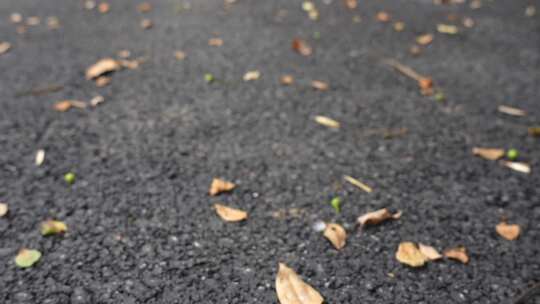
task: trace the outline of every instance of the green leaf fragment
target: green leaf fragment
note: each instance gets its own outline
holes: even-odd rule
[[[208,83],[210,83],[214,81],[214,76],[212,74],[208,73],[207,72],[204,76],[205,81]]]
[[[71,185],[72,184],[75,182],[75,178],[76,178],[75,174],[71,172],[64,174],[64,178],[65,182]]]
[[[15,259],[15,262],[18,267],[22,268],[26,268],[30,267],[36,263],[38,261],[39,261],[42,255],[40,251],[36,250],[28,249],[21,249]]]
[[[331,205],[338,214],[341,210],[341,199],[340,197],[336,197],[331,200]]]
[[[518,150],[514,149],[509,149],[506,154],[507,158],[510,160],[515,160],[517,159],[519,155]]]

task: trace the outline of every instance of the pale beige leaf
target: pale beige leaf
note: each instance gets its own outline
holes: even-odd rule
[[[45,157],[45,151],[43,149],[39,149],[36,153],[35,160],[35,165],[37,166],[41,166],[43,164]]]
[[[503,105],[499,105],[501,106],[498,106],[498,111],[502,113],[514,116],[525,116],[526,114],[527,113],[523,110],[516,108]]]
[[[399,219],[401,216],[401,211],[398,212],[394,214],[390,213],[387,208],[382,208],[384,209],[376,210],[378,211],[369,212],[357,218],[357,222],[362,226],[379,224],[380,223],[389,219]]]
[[[96,107],[97,106],[105,101],[103,96],[99,95],[96,96],[95,96],[90,100],[90,104],[92,107]]]
[[[276,291],[280,304],[322,304],[324,300],[320,293],[312,287],[304,282],[293,270],[282,263],[280,263],[278,273],[276,277]]]
[[[211,38],[210,40],[209,38],[208,45],[213,46],[218,46],[218,47],[223,45],[223,40],[220,38]]]
[[[427,259],[432,260],[437,260],[442,258],[443,257],[434,247],[422,244],[421,242],[419,245],[419,249],[420,251]]]
[[[102,87],[106,86],[111,83],[112,79],[111,77],[105,76],[101,76],[97,78],[96,77],[95,83],[97,87]]]
[[[224,220],[228,222],[234,222],[241,221],[247,219],[248,215],[245,211],[238,209],[232,208],[219,204],[215,204],[214,207],[218,215]]]
[[[1,55],[8,52],[11,48],[11,44],[8,42],[4,42],[0,41],[0,55]]]
[[[345,174],[344,178],[346,181],[359,188],[366,192],[370,193],[373,191],[372,188],[363,183],[356,179],[350,176],[346,175]]]
[[[505,161],[501,161],[502,164],[507,167],[511,169],[522,173],[529,174],[531,173],[531,169],[530,165],[526,164],[527,163],[517,162]]]
[[[141,28],[147,30],[145,29],[149,29],[153,27],[153,23],[150,19],[144,18],[146,19],[141,20],[140,25]]]
[[[421,35],[416,38],[416,42],[421,45],[427,45],[431,43],[433,41],[434,37],[432,34],[423,34],[425,35]]]
[[[118,70],[122,67],[121,66],[118,61],[115,60],[111,58],[104,58],[89,67],[86,71],[86,79],[93,79],[110,72]]]
[[[225,192],[229,192],[233,190],[236,186],[234,183],[221,179],[217,178],[214,178],[212,182],[209,190],[209,194],[212,196]]]
[[[398,249],[396,253],[396,258],[399,262],[407,265],[413,267],[419,267],[423,266],[428,259],[427,257],[423,255],[415,244],[411,242],[403,242],[399,244]]]
[[[505,150],[504,149],[492,148],[486,148],[474,147],[472,151],[473,155],[479,156],[485,159],[491,160],[495,160],[499,159],[504,156],[505,152]]]
[[[329,87],[328,83],[321,81],[317,80],[313,80],[311,83],[312,87],[317,90],[321,91],[325,91],[329,89]]]
[[[345,246],[346,242],[346,237],[347,237],[345,229],[340,225],[338,224],[331,223],[326,225],[326,227],[324,231],[324,236],[332,243],[335,248],[339,250],[341,249]]]
[[[6,215],[9,209],[8,210],[8,205],[5,203],[0,203],[0,217],[2,217]]]
[[[465,247],[457,247],[446,250],[443,255],[451,259],[457,260],[463,263],[463,264],[467,264],[469,260]]]
[[[182,61],[180,60],[184,60],[187,56],[185,52],[183,51],[175,51],[175,53],[174,54],[176,59]]]
[[[340,123],[338,122],[337,121],[325,116],[321,116],[319,115],[314,117],[314,120],[318,123],[327,127],[336,129],[340,128]]]
[[[292,85],[294,82],[294,77],[291,75],[285,75],[281,76],[280,80],[283,85]]]
[[[345,0],[345,5],[346,3],[347,8],[352,9],[358,8],[357,7],[357,0]]]
[[[505,222],[501,222],[496,226],[496,230],[499,235],[508,240],[514,240],[518,238],[520,234],[521,230],[520,226],[516,224],[508,224]]]
[[[458,31],[458,27],[454,25],[442,24],[438,24],[437,27],[438,32],[446,34],[451,34],[449,35],[457,34],[459,30]]]
[[[251,81],[259,79],[261,74],[260,71],[256,70],[252,70],[254,71],[249,71],[244,74],[243,79],[245,81]]]

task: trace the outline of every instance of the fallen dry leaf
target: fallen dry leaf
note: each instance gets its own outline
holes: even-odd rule
[[[39,17],[35,16],[32,16],[27,18],[26,23],[29,26],[35,26],[40,24],[41,23],[41,19]]]
[[[11,44],[8,42],[0,42],[0,55],[7,53],[11,48]]]
[[[146,18],[142,20],[141,20],[140,24],[141,28],[147,30],[145,29],[149,29],[153,27],[153,23],[150,19],[146,19]]]
[[[65,101],[60,101],[56,103],[55,102],[54,109],[57,111],[61,112],[65,112],[71,108],[74,107],[80,108],[84,108],[86,107],[86,103],[82,101],[74,100],[63,100]]]
[[[89,67],[86,71],[86,79],[90,80],[98,77],[104,74],[114,71],[118,70],[122,67],[121,66],[118,61],[115,60],[111,58],[104,58]]]
[[[228,222],[234,222],[241,221],[247,219],[248,215],[247,212],[243,211],[239,209],[232,208],[219,204],[215,204],[214,207],[218,215],[224,220]]]
[[[380,11],[382,12],[378,12],[376,16],[376,19],[381,22],[386,22],[390,21],[391,17],[390,14],[384,11]]]
[[[340,123],[328,117],[318,115],[314,117],[314,120],[318,123],[327,127],[336,129],[340,128]]]
[[[425,35],[421,35],[416,38],[416,42],[421,45],[427,45],[431,43],[433,41],[434,37],[432,34],[423,34]]]
[[[309,285],[304,282],[293,270],[282,263],[279,263],[279,268],[275,283],[276,291],[280,304],[323,304],[324,299],[319,292]]]
[[[152,8],[151,4],[147,2],[144,2],[137,5],[137,10],[141,13],[146,13],[151,11],[152,9]]]
[[[310,56],[312,53],[312,47],[304,40],[298,38],[294,38],[292,44],[292,49],[298,53],[304,56]]]
[[[496,226],[496,230],[499,235],[508,240],[514,240],[518,238],[520,234],[521,230],[519,225],[515,224],[508,224],[505,222],[501,222]]]
[[[479,156],[485,159],[490,160],[497,160],[501,158],[505,155],[505,151],[504,149],[492,148],[486,148],[474,147],[472,151],[472,152],[475,156]]]
[[[428,258],[422,254],[422,253],[414,243],[410,242],[403,242],[399,244],[398,249],[396,253],[396,258],[400,263],[405,264],[412,267],[420,267],[424,265]]]
[[[15,258],[15,263],[18,267],[22,268],[26,268],[30,267],[40,260],[42,254],[38,251],[24,248],[20,250],[18,254]]]
[[[443,257],[434,247],[422,244],[421,242],[419,245],[419,250],[427,259],[432,260],[437,260],[442,258]]]
[[[131,52],[128,50],[121,50],[117,52],[117,56],[120,58],[125,59],[129,58],[131,56]]]
[[[21,14],[19,13],[12,13],[10,16],[10,21],[15,24],[22,22],[23,18]]]
[[[393,27],[395,31],[400,32],[404,30],[405,28],[405,23],[400,21],[393,23]]]
[[[47,27],[52,30],[60,28],[60,22],[58,18],[59,17],[53,16],[49,16],[51,17],[47,17],[46,22],[47,23]]]
[[[328,223],[324,231],[324,237],[325,237],[332,243],[335,248],[339,250],[341,249],[345,246],[346,242],[346,232],[344,228],[340,225],[332,223]]]
[[[234,183],[221,179],[217,178],[214,178],[212,182],[209,190],[209,194],[212,196],[225,192],[229,192],[233,190],[236,186]]]
[[[516,108],[503,105],[499,105],[501,106],[498,106],[498,111],[502,113],[514,116],[525,116],[526,114],[527,113],[523,110]]]
[[[254,71],[249,71],[244,74],[243,79],[243,80],[247,82],[247,81],[251,81],[259,79],[261,74],[260,71],[256,70],[252,70]]]
[[[218,46],[218,47],[223,45],[223,40],[220,38],[211,38],[210,40],[209,38],[208,45],[211,46]]]
[[[6,215],[9,209],[8,210],[8,205],[5,203],[0,203],[0,217],[2,217]]]
[[[100,95],[98,95],[94,97],[90,100],[90,105],[93,107],[95,107],[100,104],[104,102],[104,97]]]
[[[35,165],[37,166],[41,166],[43,164],[45,157],[45,150],[41,149],[40,149],[36,152],[35,161]]]
[[[143,58],[137,58],[139,59],[130,60],[122,59],[124,60],[119,60],[118,63],[119,63],[121,67],[127,68],[131,70],[139,68],[140,64],[144,62],[145,59]]]
[[[366,192],[370,193],[373,191],[372,188],[363,183],[356,179],[350,176],[346,175],[345,174],[344,178],[346,181],[359,188]]]
[[[469,260],[465,247],[460,246],[462,247],[457,247],[449,249],[444,252],[444,256],[448,257],[446,258],[457,260],[463,263],[463,264],[467,264]]]
[[[438,32],[451,35],[456,34],[459,32],[458,27],[454,25],[442,24],[438,24],[437,26],[437,30]]]
[[[418,84],[422,91],[423,90],[428,90],[433,88],[433,81],[431,78],[427,77],[422,77],[422,78],[418,80]]]
[[[502,165],[503,165],[511,169],[522,173],[529,174],[531,173],[531,169],[530,165],[526,164],[527,163],[517,162],[505,161],[501,161]]]
[[[390,219],[398,219],[401,217],[402,213],[401,211],[397,212],[394,214],[390,213],[387,208],[382,208],[384,209],[376,210],[378,211],[369,212],[357,218],[357,223],[363,226],[371,225],[375,225]]]
[[[186,57],[187,56],[185,52],[181,51],[175,51],[174,55],[177,60],[184,60]]]
[[[67,226],[64,222],[53,220],[48,220],[41,223],[41,234],[44,236],[63,233],[67,231]]]
[[[329,87],[328,83],[321,81],[317,80],[313,80],[311,83],[311,86],[315,89],[321,91],[326,91],[330,88]]]
[[[540,127],[529,127],[528,130],[528,134],[532,136],[539,137],[540,137]]]
[[[92,0],[86,0],[84,4],[84,8],[87,10],[93,10],[96,6],[96,2]]]
[[[282,75],[280,79],[281,84],[286,85],[292,85],[294,83],[294,79],[292,75]]]
[[[471,28],[475,25],[475,23],[473,19],[469,17],[465,17],[462,22],[464,27]]]
[[[525,12],[525,16],[530,17],[532,17],[536,15],[536,7],[532,5],[530,5],[526,7]]]
[[[106,86],[111,83],[112,79],[111,77],[105,76],[101,76],[97,78],[96,78],[95,82],[97,87],[102,87]]]
[[[414,44],[416,45],[412,45],[409,49],[409,53],[410,51],[411,55],[416,56],[420,54],[421,53],[421,49],[418,45]]]
[[[103,2],[98,5],[98,11],[101,13],[106,13],[110,11],[110,6],[107,2]]]
[[[347,8],[352,9],[358,8],[357,7],[357,0],[345,0],[345,5],[346,3]]]

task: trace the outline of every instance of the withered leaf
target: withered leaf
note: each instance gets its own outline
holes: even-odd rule
[[[465,17],[462,22],[464,27],[471,28],[473,27],[475,23],[473,19],[469,17]]]
[[[175,51],[174,55],[177,60],[184,60],[186,57],[187,56],[185,52],[181,51]]]
[[[501,164],[515,171],[522,172],[520,173],[530,174],[531,172],[531,166],[525,163],[521,162],[503,161],[502,159]]]
[[[131,52],[129,50],[123,49],[125,50],[121,50],[117,52],[117,56],[120,58],[125,59],[129,58],[131,56]]]
[[[380,11],[382,12],[378,12],[376,16],[376,19],[381,22],[386,22],[390,21],[391,16],[390,15],[390,14],[384,11]]]
[[[147,30],[145,29],[149,29],[153,27],[153,23],[150,19],[144,18],[146,19],[141,20],[140,24],[141,28]]]
[[[442,258],[443,257],[434,247],[422,244],[421,242],[419,245],[419,249],[420,251],[427,259],[432,260],[437,260]]]
[[[114,71],[118,70],[122,67],[121,66],[118,61],[115,60],[111,58],[104,58],[89,67],[86,71],[86,79],[90,80],[98,77],[104,74]]]
[[[36,263],[40,259],[42,254],[37,250],[27,249],[25,248],[20,250],[18,254],[15,258],[15,263],[18,267],[22,268],[26,268],[30,267]]]
[[[282,263],[279,263],[279,269],[276,278],[276,291],[280,304],[322,304],[324,300],[320,293],[312,287],[304,282],[293,270]]]
[[[45,150],[41,149],[40,149],[36,152],[35,161],[35,165],[37,166],[41,166],[43,164],[45,157]]]
[[[395,31],[400,32],[404,30],[405,28],[405,23],[400,21],[393,23],[393,27]]]
[[[281,75],[280,82],[284,85],[292,85],[294,83],[294,79],[292,75],[283,75],[282,77]]]
[[[10,16],[10,21],[15,24],[22,22],[23,18],[21,14],[19,13],[12,13]]]
[[[338,224],[330,223],[326,225],[326,227],[324,231],[324,236],[332,243],[335,248],[339,250],[343,248],[345,246],[346,242],[346,237],[347,237],[345,229],[340,225]]]
[[[215,204],[214,207],[218,215],[224,220],[228,222],[234,222],[241,221],[247,219],[248,215],[245,211],[238,209],[232,208],[219,204]]]
[[[412,267],[419,267],[423,266],[428,259],[422,253],[414,243],[410,242],[403,242],[399,244],[398,249],[396,253],[396,258],[400,263],[405,264]]]
[[[328,83],[321,81],[317,80],[313,80],[311,83],[312,87],[317,90],[322,91],[326,91],[330,88],[329,87]]]
[[[97,87],[102,87],[106,86],[111,83],[112,79],[111,77],[105,76],[101,76],[97,78],[96,78],[95,82]]]
[[[136,58],[138,59],[130,60],[125,60],[127,59],[120,60],[117,62],[121,65],[120,66],[131,70],[138,69],[140,65],[140,64],[144,62],[145,58]]]
[[[499,235],[508,240],[514,240],[518,238],[520,234],[521,230],[519,225],[515,224],[508,224],[505,222],[501,222],[496,226],[496,230]]]
[[[65,112],[71,108],[74,107],[80,108],[84,108],[86,107],[86,103],[82,101],[74,100],[63,100],[65,101],[60,101],[56,103],[55,102],[54,109],[57,111],[61,112]]]
[[[0,203],[0,217],[2,217],[6,215],[9,209],[8,210],[8,205],[5,203]]]
[[[44,236],[63,233],[67,231],[67,226],[64,222],[53,220],[48,220],[41,223],[41,234]]]
[[[6,42],[0,41],[0,55],[7,53],[11,48],[11,44],[8,42]]]
[[[212,182],[209,191],[210,196],[214,196],[223,192],[229,192],[233,190],[236,186],[234,183],[221,179],[217,178],[214,178]]]
[[[109,3],[105,2],[103,2],[98,5],[98,11],[101,13],[106,13],[110,11],[110,7]]]
[[[390,219],[399,219],[403,213],[400,211],[394,214],[390,213],[387,208],[382,208],[384,209],[376,210],[378,211],[369,212],[357,218],[357,223],[363,226],[371,225],[375,225]]]
[[[294,38],[292,44],[292,49],[298,53],[304,56],[310,56],[312,53],[312,47],[304,40],[298,38]]]
[[[437,27],[437,31],[441,33],[453,35],[458,33],[458,27],[454,25],[442,24],[438,24]]]
[[[218,47],[223,45],[223,40],[220,38],[211,38],[210,40],[209,38],[208,45],[211,46],[218,46]]]
[[[314,120],[318,123],[327,127],[336,129],[340,128],[340,123],[328,117],[318,115],[314,117]]]
[[[251,81],[259,79],[261,74],[260,71],[256,70],[252,70],[254,71],[249,71],[244,74],[243,79],[243,80],[247,82],[247,81]]]
[[[35,16],[31,16],[27,18],[26,23],[27,25],[31,26],[35,26],[40,24],[41,23],[41,19],[39,17]]]
[[[345,174],[344,178],[346,181],[359,188],[366,192],[370,193],[373,191],[372,188],[363,183],[356,179],[350,176],[346,175]]]
[[[433,41],[434,37],[432,34],[425,34],[421,35],[416,38],[416,42],[421,45],[427,45],[431,43]]]
[[[137,10],[141,13],[146,13],[151,11],[152,9],[152,8],[151,4],[147,2],[144,2],[137,5]]]
[[[499,159],[504,156],[505,152],[505,150],[504,149],[492,148],[486,148],[474,147],[472,151],[473,154],[481,157],[488,160],[495,160]]]
[[[358,8],[357,7],[357,0],[345,0],[345,5],[346,3],[347,8],[352,9]]]
[[[501,106],[498,106],[498,111],[502,113],[514,116],[525,116],[526,114],[527,113],[523,110],[516,108],[503,105],[499,105]]]
[[[529,135],[534,136],[540,137],[540,127],[529,127],[528,130]]]
[[[469,260],[465,247],[461,246],[462,247],[457,247],[449,249],[444,252],[444,256],[451,259],[457,260],[463,263],[463,264],[467,264]]]
[[[104,102],[104,97],[100,95],[96,95],[98,96],[94,96],[90,101],[90,105],[93,107],[95,107],[100,104]]]

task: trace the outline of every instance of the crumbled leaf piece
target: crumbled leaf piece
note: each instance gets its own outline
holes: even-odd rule
[[[152,9],[152,8],[151,4],[147,2],[144,2],[137,5],[137,10],[141,13],[146,13],[151,11]]]
[[[531,170],[530,165],[526,164],[527,163],[517,162],[505,161],[501,161],[502,165],[503,165],[511,169],[522,173],[529,174],[531,173]]]
[[[336,129],[340,128],[340,123],[335,120],[325,116],[323,116],[318,115],[314,117],[315,122],[330,128]]]
[[[308,12],[315,9],[315,6],[313,2],[309,1],[304,1],[302,4],[302,9],[307,12]]]
[[[345,5],[346,3],[347,8],[352,9],[358,8],[357,7],[357,0],[345,0]]]
[[[104,102],[104,97],[100,95],[98,95],[94,97],[90,100],[90,105],[93,107],[95,107]]]
[[[506,152],[506,156],[508,159],[513,161],[517,159],[519,155],[519,153],[517,149],[512,149],[514,148],[510,149]]]
[[[61,112],[65,112],[68,110],[73,107],[81,108],[85,108],[87,104],[82,101],[72,100],[64,100],[55,103],[54,108],[57,111]]]
[[[356,179],[350,176],[346,175],[345,174],[344,178],[346,181],[359,188],[366,192],[370,193],[373,191],[372,188],[363,183]]]
[[[442,258],[443,257],[434,247],[422,244],[421,242],[419,245],[419,251],[429,260],[438,260]]]
[[[122,67],[121,66],[119,62],[111,58],[104,58],[89,67],[86,71],[86,79],[90,80],[98,77],[104,74],[118,70]]]
[[[390,219],[398,219],[401,217],[402,213],[403,212],[399,211],[394,214],[390,213],[390,212],[387,208],[383,208],[376,211],[370,212],[367,213],[357,218],[357,223],[363,226],[371,225],[375,225]]]
[[[133,60],[129,60],[123,59],[118,61],[121,67],[130,69],[131,70],[138,69],[140,65],[140,64],[144,62],[145,58],[138,58]]]
[[[434,99],[438,102],[443,102],[447,99],[446,98],[443,92],[442,91],[438,91],[434,96]]]
[[[247,82],[247,81],[251,81],[259,79],[261,74],[260,71],[256,70],[252,70],[254,71],[249,71],[244,74],[243,79],[243,80]]]
[[[401,263],[413,267],[419,267],[423,266],[428,259],[421,252],[415,244],[411,242],[403,242],[399,244],[398,249],[396,253],[396,259]]]
[[[64,177],[65,182],[71,185],[72,184],[75,182],[76,177],[74,173],[70,172],[69,172],[65,174]]]
[[[311,83],[311,86],[315,89],[321,91],[326,91],[330,88],[329,87],[328,83],[321,81],[317,80],[313,80]]]
[[[150,19],[144,18],[146,19],[142,19],[140,23],[141,28],[147,30],[145,29],[149,29],[153,27],[153,23]]]
[[[332,207],[333,207],[337,214],[338,213],[341,211],[341,199],[340,197],[336,197],[332,199],[330,203]]]
[[[98,5],[98,11],[103,14],[106,13],[110,11],[110,7],[109,3],[105,2],[103,2]]]
[[[319,17],[319,11],[317,9],[313,9],[313,10],[308,11],[308,17],[312,20],[317,20]]]
[[[353,16],[352,19],[353,23],[360,23],[362,20],[361,16],[357,15]]]
[[[400,21],[398,21],[393,24],[393,26],[394,30],[398,32],[400,32],[404,30],[405,28],[405,23]]]
[[[184,60],[186,57],[187,56],[185,52],[181,51],[175,51],[175,53],[174,54],[176,59],[182,61],[180,60]]]
[[[95,82],[97,87],[102,87],[106,86],[111,83],[112,79],[111,77],[105,76],[101,76],[97,78],[96,78]]]
[[[37,166],[41,166],[43,164],[45,157],[45,150],[41,149],[40,149],[36,152],[35,159],[35,165]]]
[[[205,73],[204,76],[205,81],[208,83],[210,83],[214,81],[214,76],[210,73]]]
[[[529,135],[533,136],[540,137],[540,127],[529,127],[528,130]]]
[[[0,217],[4,217],[7,213],[9,209],[7,204],[5,203],[0,203]]]
[[[93,10],[96,6],[96,2],[92,0],[86,0],[84,4],[84,8],[87,10]]]
[[[8,42],[6,42],[0,41],[0,55],[7,53],[11,48],[11,44]]]
[[[304,56],[310,56],[312,53],[312,47],[304,40],[298,38],[294,38],[292,44],[292,49],[298,53]]]
[[[427,45],[431,43],[433,41],[434,37],[432,34],[425,34],[421,35],[416,38],[416,42],[421,45]]]
[[[526,7],[525,12],[525,16],[530,17],[532,17],[536,15],[536,10],[535,6],[531,5],[530,5]]]
[[[464,27],[470,28],[474,27],[475,23],[473,19],[469,17],[465,17],[462,22]]]
[[[47,25],[48,28],[52,30],[59,29],[60,27],[60,22],[58,18],[59,17],[53,16],[49,16],[51,17],[47,17],[46,21]]]
[[[390,21],[391,17],[390,14],[384,11],[382,11],[377,13],[376,18],[379,22],[386,22]]]
[[[319,292],[309,285],[304,282],[293,270],[282,263],[279,263],[279,268],[275,283],[277,296],[279,300],[280,304],[323,304],[324,299]]]
[[[23,18],[21,14],[19,13],[12,13],[10,16],[10,21],[15,24],[22,22]]]
[[[26,249],[21,249],[18,254],[15,258],[15,263],[18,267],[22,268],[26,268],[30,267],[40,260],[42,254],[38,250]]]
[[[52,220],[48,220],[41,223],[41,234],[44,236],[58,234],[63,233],[67,231],[67,226],[64,222]]]
[[[282,75],[280,79],[281,84],[286,85],[292,85],[294,82],[294,77],[291,75]]]
[[[29,26],[35,26],[40,24],[41,23],[41,19],[39,17],[35,16],[32,16],[27,18],[26,23]]]
[[[472,0],[469,5],[471,9],[477,9],[483,6],[482,5],[482,4],[481,0]]]
[[[211,46],[215,46],[217,47],[222,46],[224,42],[223,41],[221,38],[210,38],[208,42],[208,45]]]
[[[523,110],[516,108],[503,105],[499,105],[501,106],[498,106],[498,111],[502,113],[514,116],[525,116],[526,114],[527,113]]]
[[[217,213],[224,221],[231,222],[236,222],[241,221],[247,219],[248,215],[245,211],[238,209],[232,208],[219,204],[215,204],[214,207]]]
[[[346,232],[344,228],[340,225],[332,223],[326,225],[326,227],[324,231],[324,237],[325,237],[332,243],[334,247],[338,250],[342,249],[345,246],[346,242]]]
[[[131,52],[128,50],[124,50],[126,49],[122,50],[121,50],[117,52],[117,56],[122,59],[126,59],[130,57],[131,56]]]
[[[518,238],[520,234],[521,230],[519,225],[515,224],[508,224],[505,222],[500,222],[496,227],[496,231],[499,235],[507,240],[514,240]]]
[[[414,44],[416,45],[412,45],[409,49],[409,53],[410,51],[411,55],[416,56],[420,54],[421,53],[421,49],[418,45]]]
[[[458,31],[458,27],[454,25],[442,24],[438,24],[437,27],[437,31],[441,33],[452,35],[457,34],[459,30]]]
[[[463,263],[463,264],[467,264],[469,260],[465,247],[460,246],[462,247],[457,247],[449,249],[444,252],[444,256],[448,257],[446,258],[457,260]]]
[[[473,154],[481,157],[488,160],[497,160],[503,157],[505,153],[504,149],[492,148],[486,148],[474,147],[472,151]]]
[[[210,196],[214,196],[224,192],[229,192],[233,190],[236,186],[234,183],[221,179],[217,178],[214,178],[212,182],[209,191]]]

